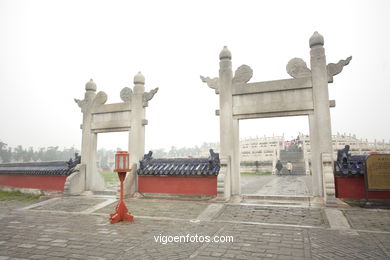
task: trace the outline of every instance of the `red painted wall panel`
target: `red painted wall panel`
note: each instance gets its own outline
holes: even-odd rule
[[[181,177],[177,176],[138,176],[138,182],[139,192],[144,193],[156,193],[171,194],[194,195],[217,195],[217,176],[197,177],[193,177],[185,176]]]
[[[335,177],[336,195],[337,198],[354,199],[365,199],[365,184],[364,177],[363,176],[359,177]],[[368,191],[368,199],[377,199],[390,200],[390,191]]]
[[[5,186],[23,188],[29,188],[45,190],[52,190],[63,191],[65,182],[67,176],[62,176],[40,175],[19,175],[9,174],[11,175],[4,174],[0,174],[0,185]]]

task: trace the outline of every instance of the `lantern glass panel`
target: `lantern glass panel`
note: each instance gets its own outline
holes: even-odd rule
[[[124,169],[124,158],[125,156],[124,155],[120,155],[119,158],[119,169]]]

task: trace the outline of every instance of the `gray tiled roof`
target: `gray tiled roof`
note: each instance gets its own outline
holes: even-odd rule
[[[207,158],[185,158],[163,159],[156,159],[152,158],[152,154],[151,150],[148,154],[144,155],[144,159],[140,161],[140,166],[136,173],[139,175],[163,175],[182,176],[180,175],[189,176],[214,176],[218,175],[220,168],[219,154],[212,151],[214,150],[210,150],[210,156]]]
[[[39,162],[17,163],[10,163],[0,164],[0,174],[13,174],[36,175],[63,175],[67,176],[73,172],[76,165],[80,163],[80,157],[76,153],[76,157],[74,160],[70,159],[69,161],[61,161]]]
[[[336,176],[350,176],[354,175],[359,176],[365,175],[365,172],[367,155],[351,155],[349,152],[349,145],[346,145],[345,148],[338,150],[337,156],[337,160],[334,163],[334,171]]]

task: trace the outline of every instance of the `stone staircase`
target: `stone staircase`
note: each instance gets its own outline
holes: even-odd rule
[[[292,163],[293,167],[292,174],[295,175],[305,175],[306,173],[304,157],[304,155],[303,151],[298,149],[298,147],[292,145],[288,148],[290,149],[286,151],[284,150],[280,150],[280,160],[283,164],[282,175],[287,175],[289,174],[287,169],[286,168],[287,162],[289,161]]]

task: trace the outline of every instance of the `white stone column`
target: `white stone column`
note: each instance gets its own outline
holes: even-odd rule
[[[239,120],[235,119],[233,121],[233,147],[232,168],[232,195],[237,195],[241,194],[240,175],[240,150],[239,129]]]
[[[225,45],[219,56],[220,60],[219,81],[219,93],[220,115],[220,157],[232,162],[231,164],[226,164],[232,169],[227,169],[225,177],[225,195],[226,199],[229,199],[232,191],[230,185],[231,185],[235,188],[235,192],[237,192],[236,186],[232,185],[232,181],[240,178],[236,176],[240,172],[234,172],[235,168],[236,167],[232,167],[233,162],[237,162],[235,158],[233,158],[234,154],[234,142],[235,134],[233,126],[232,109],[232,81],[233,75],[231,58],[231,54]]]
[[[278,152],[277,153],[276,148],[274,148],[273,151],[272,169],[271,170],[272,175],[275,175],[276,173],[276,165],[278,158],[278,154],[277,156]]]
[[[86,91],[85,93],[84,100],[79,100],[75,99],[75,101],[79,106],[83,114],[82,134],[81,155],[81,164],[85,166],[86,171],[85,178],[85,185],[84,190],[88,190],[97,191],[104,189],[104,181],[97,171],[96,162],[96,147],[97,137],[95,133],[91,133],[91,126],[92,116],[91,111],[93,102],[96,96],[96,85],[92,79],[85,86]]]
[[[221,165],[220,171],[218,175],[217,186],[217,200],[220,201],[225,201],[230,199],[231,189],[231,185],[230,178],[226,177],[231,175],[229,171],[231,168],[230,157],[221,157],[220,155],[220,167]]]
[[[98,134],[96,133],[91,133],[90,140],[89,161],[87,169],[87,182],[86,182],[88,190],[95,191],[100,191],[104,190],[105,186],[103,177],[102,177],[98,171],[97,164],[97,157],[96,159],[97,151],[97,138]]]
[[[142,159],[145,152],[145,130],[144,123],[145,117],[144,98],[145,86],[144,88],[145,81],[145,77],[139,72],[134,78],[134,85],[133,92],[131,100],[131,129],[129,133],[129,142],[130,164],[133,171],[127,175],[125,182],[125,194],[130,195],[134,194],[137,190],[137,179],[136,170],[139,165],[139,161]]]
[[[334,190],[331,192],[332,187],[334,188],[334,178],[327,177],[325,180],[324,175],[324,164],[322,164],[322,154],[332,155],[332,143],[331,124],[329,104],[328,81],[328,76],[326,64],[325,50],[323,46],[324,44],[324,37],[317,32],[316,31],[310,39],[309,44],[311,49],[310,53],[311,57],[311,68],[313,89],[314,109],[314,119],[316,128],[315,129],[318,135],[318,144],[319,150],[314,158],[321,166],[321,175],[324,181],[323,186],[325,188],[324,193],[324,197],[326,205],[330,205],[335,203]],[[328,168],[326,173],[329,173]]]
[[[321,197],[323,196],[323,192],[322,183],[323,183],[321,171],[321,163],[320,165],[321,159],[319,150],[318,133],[316,124],[315,115],[311,113],[308,118],[309,118],[310,143],[311,168],[312,174],[312,195]]]
[[[87,164],[89,159],[89,153],[90,143],[91,131],[90,127],[92,118],[91,111],[93,101],[96,95],[96,85],[93,81],[92,78],[86,85],[85,87],[86,91],[85,93],[84,100],[80,101],[81,100],[75,100],[81,108],[83,115],[82,133],[81,156],[81,163],[83,164]]]

